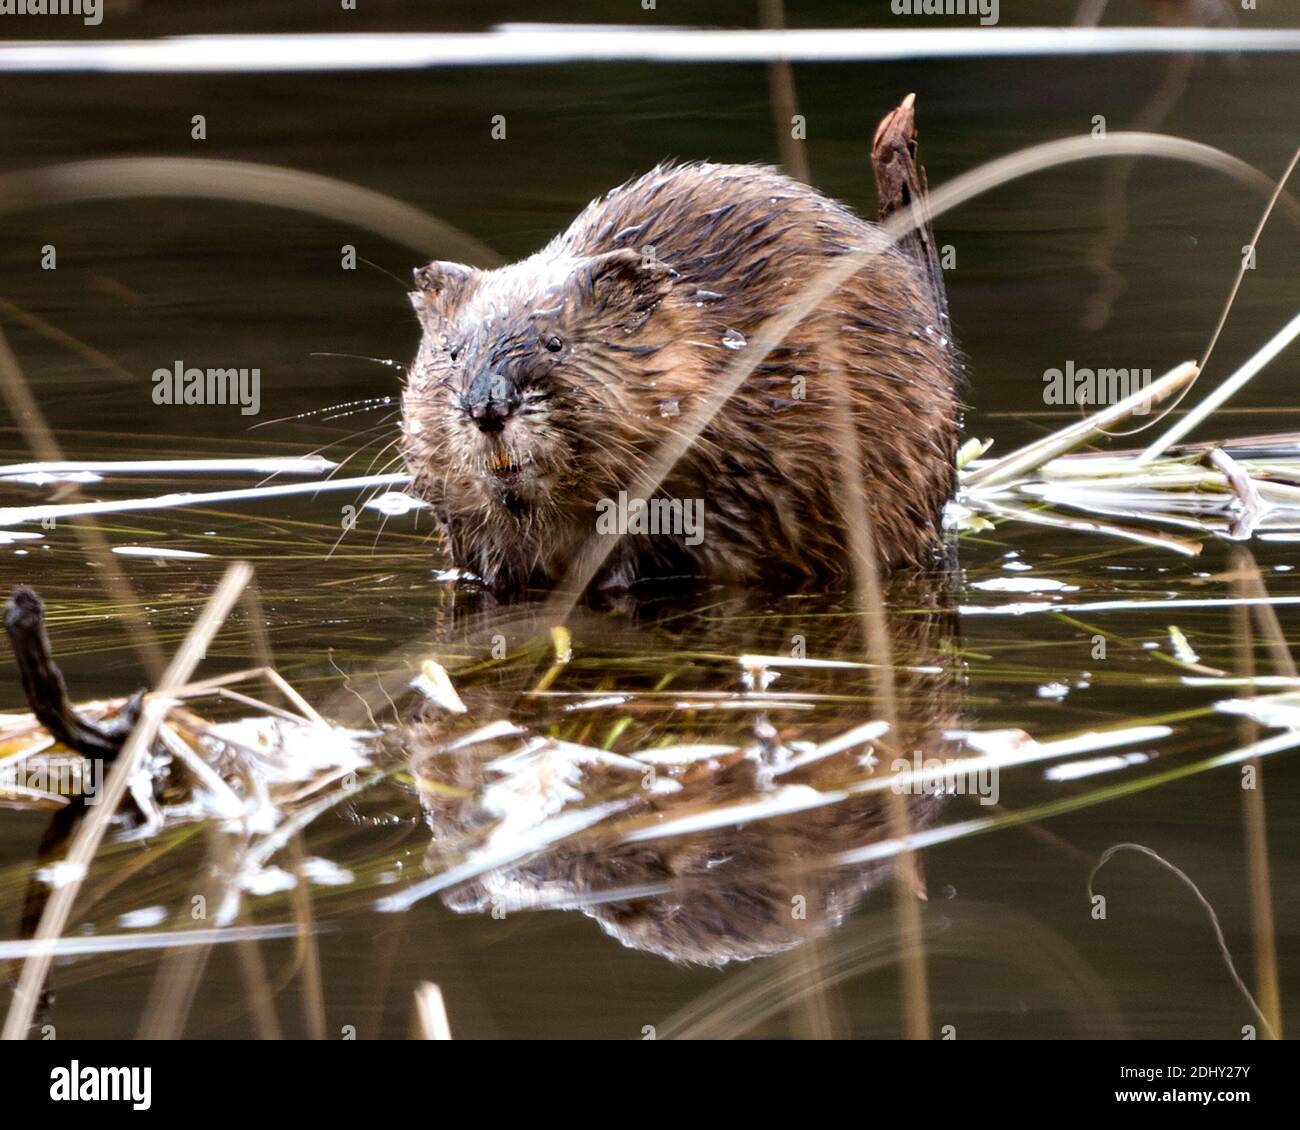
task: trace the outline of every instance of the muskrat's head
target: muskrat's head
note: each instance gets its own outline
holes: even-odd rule
[[[670,361],[674,317],[660,308],[671,285],[671,270],[628,249],[584,258],[545,252],[494,272],[438,261],[416,271],[412,302],[425,331],[403,400],[402,448],[418,492],[437,506],[455,538],[458,524],[472,538],[509,528],[515,537],[592,512],[595,501],[623,485],[645,446],[639,423],[647,412],[641,402]]]

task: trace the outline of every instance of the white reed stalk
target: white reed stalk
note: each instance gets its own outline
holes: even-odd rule
[[[0,527],[53,518],[57,520],[89,514],[130,512],[210,505],[219,502],[253,500],[330,491],[359,490],[373,486],[407,484],[411,478],[406,472],[389,474],[219,491],[191,493],[175,493],[147,498],[0,508]]]
[[[182,36],[156,39],[9,43],[0,48],[0,72],[223,73],[390,70],[474,66],[531,65],[626,60],[660,63],[892,61],[928,58],[1001,58],[1140,54],[1300,52],[1300,30],[1284,28],[1104,27],[1017,27],[974,25],[962,28],[911,27],[839,29],[731,30],[551,24],[508,24],[480,33],[273,34]]]

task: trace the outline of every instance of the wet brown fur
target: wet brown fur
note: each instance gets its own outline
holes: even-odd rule
[[[421,270],[412,299],[425,331],[405,392],[401,444],[418,493],[433,504],[455,563],[498,589],[559,581],[595,530],[598,501],[616,497],[738,355],[723,339],[750,341],[840,255],[883,243],[878,229],[814,190],[766,167],[692,164],[658,168],[591,203],[566,230],[534,256],[491,273],[439,262]],[[662,497],[703,500],[703,541],[693,548],[671,535],[626,534],[608,560],[603,580],[618,586],[646,577],[692,573],[723,581],[793,581],[839,577],[849,568],[832,429],[838,412],[830,366],[840,366],[847,380],[877,547],[888,566],[924,565],[941,543],[941,511],[951,492],[959,409],[958,362],[920,268],[902,252],[888,247],[875,256],[758,365],[657,490]],[[479,433],[466,413],[467,395],[484,373],[505,381],[521,400],[495,441]],[[504,486],[492,473],[493,460],[518,477]]]

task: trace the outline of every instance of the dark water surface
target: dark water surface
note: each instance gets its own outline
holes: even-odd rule
[[[125,200],[42,207],[0,217],[3,328],[66,459],[288,455],[323,449],[358,475],[387,463],[385,412],[265,423],[345,401],[396,394],[398,374],[344,354],[407,360],[418,336],[404,293],[414,254],[365,232],[284,210],[193,200]],[[591,197],[665,158],[778,161],[764,67],[621,64],[344,75],[154,77],[0,76],[0,173],[74,160],[124,156],[216,157],[281,165],[352,181],[426,209],[510,259],[535,250]],[[441,986],[456,1036],[641,1038],[645,1026],[719,1034],[896,1036],[902,1032],[894,903],[888,885],[842,873],[844,923],[787,952],[714,970],[625,947],[576,910],[454,913],[435,895],[401,915],[374,912],[376,897],[424,876],[430,838],[410,776],[399,775],[308,828],[304,848],[350,873],[350,884],[314,887],[327,1035],[405,1036],[417,982]],[[1115,1035],[1236,1039],[1255,1018],[1228,975],[1204,910],[1173,875],[1135,854],[1117,857],[1097,881],[1109,915],[1093,920],[1085,880],[1101,852],[1116,842],[1140,842],[1184,870],[1214,908],[1245,983],[1258,987],[1240,768],[1202,771],[1031,824],[955,840],[926,850],[923,918],[933,1030],[952,1024],[960,1038]],[[1012,813],[1196,763],[1241,744],[1237,719],[1207,709],[1240,690],[1190,685],[1169,657],[1174,623],[1209,667],[1234,670],[1240,624],[1227,607],[1010,614],[997,606],[1018,599],[1085,601],[1231,597],[1228,545],[1210,539],[1199,558],[1100,537],[1011,524],[962,540],[958,577],[900,581],[889,590],[899,664],[937,665],[941,674],[900,680],[900,720],[929,748],[949,729],[1022,729],[1039,740],[1140,722],[1167,723],[1170,736],[1116,751],[1149,755],[1109,774],[1057,781],[1033,764],[1001,775],[999,804]],[[564,698],[516,700],[546,666],[523,649],[533,607],[495,608],[446,580],[425,517],[363,514],[335,551],[345,494],[107,517],[109,542],[207,552],[201,560],[120,558],[149,623],[169,651],[182,639],[229,560],[252,561],[277,668],[314,703],[345,701],[344,677],[369,695],[378,671],[404,684],[412,657],[477,668],[460,687],[477,722],[509,716],[623,753],[670,740],[745,745],[752,737],[750,713],[674,709],[653,698],[599,708],[576,730]],[[1034,176],[961,207],[938,223],[939,241],[957,249],[947,276],[953,319],[971,371],[967,430],[1006,451],[1073,418],[1042,403],[1042,372],[1066,364],[1166,368],[1202,352],[1264,203],[1257,195],[1204,169],[1140,161],[1126,186],[1127,232],[1112,259],[1125,287],[1104,327],[1082,325],[1098,283],[1088,259],[1106,229],[1102,162]],[[908,91],[917,91],[923,156],[933,186],[1018,147],[1088,131],[1099,114],[1113,131],[1141,121],[1172,61],[1134,57],[799,66],[795,72],[813,182],[869,215],[875,211],[867,149],[876,121]],[[741,654],[788,654],[797,635],[811,657],[862,657],[851,595],[837,592],[764,600],[706,591],[639,615],[587,612],[572,619],[574,659],[552,690],[737,692]],[[0,584],[34,584],[50,605],[51,634],[75,698],[121,695],[146,682],[141,666],[70,524],[35,542],[0,545]],[[1294,56],[1203,59],[1157,129],[1221,147],[1276,179],[1296,146],[1300,103]],[[518,18],[592,18],[576,5],[460,4],[437,16],[415,5],[372,5],[365,25],[303,24],[286,5],[238,5],[178,27],[140,3],[100,30],[119,37],[192,31],[469,29]],[[1283,1028],[1299,1025],[1300,762],[1285,752],[1263,763],[1263,793]],[[72,932],[121,933],[120,916],[154,906],[181,915],[204,856],[201,835],[147,861],[139,844],[114,846],[77,906]],[[134,1035],[159,963],[130,955],[60,964],[53,1019],[61,1035],[112,1038]],[[1297,233],[1280,211],[1270,223],[1205,381],[1219,380],[1295,314]],[[866,672],[789,670],[773,689],[808,696],[808,707],[770,712],[784,738],[822,740],[875,717]],[[155,406],[148,374],[176,363],[261,368],[261,427],[229,408]],[[1218,415],[1204,438],[1300,429],[1295,356],[1285,354]],[[236,950],[226,946],[212,953],[185,1033],[236,1038],[252,1031]],[[0,936],[13,939],[43,817],[5,810],[0,821]],[[291,941],[261,947],[285,1033],[309,1032],[300,959]],[[133,476],[85,488],[97,498],[252,485],[248,478]],[[791,5],[790,23],[811,27],[887,22],[888,5]],[[251,665],[254,627],[242,608],[216,640],[203,674]],[[1300,599],[1291,544],[1249,543],[1270,595]],[[1063,581],[1070,590],[1033,598],[972,585],[1020,576]],[[751,25],[752,6],[736,3],[661,21]],[[825,851],[879,839],[879,812],[859,814],[858,839],[831,826]],[[248,921],[286,921],[289,895],[248,896]],[[969,797],[916,816],[942,824],[990,815]],[[9,416],[0,421],[0,461],[32,458]],[[4,506],[46,500],[50,488],[5,484]],[[1110,21],[1146,22],[1145,5],[1116,3]],[[1069,22],[1073,5],[1042,4],[1035,20]],[[1275,609],[1285,636],[1300,632],[1294,603]],[[376,265],[340,270],[343,243]],[[22,707],[17,680],[5,681],[0,706]],[[489,664],[492,635],[506,636],[507,660]],[[1262,674],[1280,671],[1262,643],[1254,656]],[[190,140],[192,115],[207,116],[207,141]],[[548,878],[580,887],[592,877],[582,869]],[[38,269],[45,244],[57,247],[58,270]],[[507,118],[507,141],[489,136],[495,114]],[[109,881],[139,855],[130,881]]]

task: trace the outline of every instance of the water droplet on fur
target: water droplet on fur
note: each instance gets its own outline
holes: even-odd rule
[[[737,331],[729,329],[723,334],[722,343],[726,348],[734,350],[739,350],[747,347],[747,341],[745,337]]]
[[[662,402],[659,407],[660,415],[664,417],[674,417],[680,415],[680,408],[678,398],[671,398]]]

